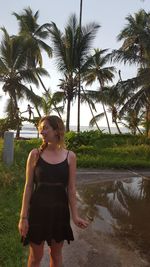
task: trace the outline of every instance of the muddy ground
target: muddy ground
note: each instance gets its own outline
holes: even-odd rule
[[[71,221],[75,239],[69,246],[66,242],[64,245],[63,252],[63,267],[122,267],[146,267],[150,266],[150,264],[144,256],[141,256],[139,252],[132,244],[128,244],[124,245],[124,242],[122,242],[109,235],[94,225],[96,222],[91,222],[86,230],[82,230],[73,225]],[[128,178],[137,177],[142,177],[145,179],[150,179],[150,170],[98,170],[80,169],[77,173],[77,187],[88,183],[97,183],[106,181],[123,179]],[[45,251],[43,259],[40,267],[49,267],[49,249],[45,243]]]

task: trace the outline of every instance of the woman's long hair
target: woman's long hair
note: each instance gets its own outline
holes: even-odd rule
[[[40,128],[41,123],[46,120],[51,127],[57,132],[58,144],[59,147],[65,148],[65,144],[64,139],[65,129],[63,121],[58,116],[54,115],[48,115],[50,116],[45,116],[40,119],[38,126],[38,128]],[[48,143],[47,143],[43,141],[43,142],[40,147],[39,150],[40,155],[48,145]]]

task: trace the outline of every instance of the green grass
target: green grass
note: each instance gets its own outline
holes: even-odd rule
[[[25,266],[26,257],[25,256],[27,249],[23,249],[21,244],[20,241],[20,236],[18,232],[18,226],[19,212],[20,208],[23,183],[17,183],[17,181],[16,180],[16,185],[9,184],[7,187],[5,183],[5,185],[0,191],[0,246],[1,250],[0,255],[0,266],[3,267],[21,267]]]
[[[23,247],[20,241],[20,236],[18,230],[18,226],[19,216],[21,204],[22,195],[24,183],[25,159],[23,161],[18,159],[18,164],[16,158],[14,163],[11,167],[7,167],[2,161],[2,158],[0,161],[0,267],[26,267],[28,248],[23,248]],[[0,151],[2,151],[2,140],[0,143]]]

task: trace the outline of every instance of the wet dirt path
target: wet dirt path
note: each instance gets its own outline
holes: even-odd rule
[[[133,241],[122,236],[122,238],[118,238],[113,234],[113,230],[112,226],[110,222],[112,219],[109,214],[107,210],[97,205],[93,205],[95,206],[90,206],[90,212],[93,212],[93,207],[97,209],[97,214],[86,230],[82,230],[73,225],[71,221],[75,239],[69,246],[66,241],[64,244],[63,253],[63,267],[133,267],[149,267],[150,263],[147,258],[143,255],[141,255],[140,250],[136,248]],[[125,179],[129,179],[128,184],[129,184],[130,179],[143,178],[149,181],[150,173],[149,169],[144,171],[131,170],[127,171],[123,170],[85,170],[83,169],[77,172],[78,203],[79,211],[82,216],[85,216],[91,202],[92,200],[94,204],[94,200],[91,196],[91,191],[88,192],[88,190],[92,190],[92,186],[95,184],[96,189],[99,185],[102,187],[109,182],[114,180],[121,181]],[[47,246],[45,243],[45,250],[44,257],[41,264],[41,267],[49,267],[49,251]],[[91,198],[89,202],[85,203],[86,199],[86,194],[90,194]],[[84,200],[82,198],[84,193]],[[87,187],[87,190],[84,188]],[[95,197],[98,199],[98,196]]]

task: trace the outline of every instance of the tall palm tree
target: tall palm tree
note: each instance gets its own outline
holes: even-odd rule
[[[80,56],[78,59],[78,76],[79,80],[78,89],[78,112],[77,116],[78,114],[77,123],[77,132],[80,132],[80,106],[81,98],[80,100],[81,96],[81,84],[80,73],[81,69],[80,62]],[[79,24],[79,42],[80,44],[81,34],[82,18],[82,6],[83,2],[84,1],[80,0],[80,9]]]
[[[38,22],[39,15],[39,11],[38,11],[34,14],[30,7],[29,7],[25,9],[24,9],[22,13],[18,14],[14,12],[13,13],[13,14],[16,18],[19,24],[19,36],[24,44],[25,48],[25,52],[27,53],[29,65],[34,67],[38,65],[42,68],[43,63],[41,50],[45,51],[50,58],[52,55],[52,49],[45,41],[49,36],[49,31],[46,29],[51,26],[50,23],[46,23],[42,25],[39,25]]]
[[[118,36],[118,41],[123,41],[122,45],[118,50],[114,50],[112,54],[114,56],[114,60],[119,61],[123,61],[124,63],[137,64],[141,67],[145,67],[149,61],[150,51],[150,35],[149,31],[150,19],[150,13],[148,13],[144,10],[140,10],[140,11],[134,14],[134,16],[130,15],[127,16],[126,19],[127,22],[125,27],[123,29]]]
[[[150,110],[150,97],[148,93],[149,89],[150,81],[150,35],[149,27],[150,29],[150,13],[145,12],[144,10],[140,10],[140,11],[134,14],[134,16],[129,15],[126,17],[127,23],[123,30],[122,30],[118,36],[118,40],[123,41],[123,43],[120,49],[113,51],[112,55],[115,61],[122,61],[125,63],[136,64],[140,67],[137,72],[137,76],[132,79],[127,79],[129,80],[120,83],[120,84],[124,90],[129,90],[130,93],[135,92],[134,96],[132,96],[131,101],[129,98],[125,106],[126,107],[132,104],[138,108],[139,104],[142,103],[141,109],[145,104],[145,110],[147,125],[149,125],[150,115],[149,116]]]
[[[131,109],[127,111],[123,117],[122,115],[123,122],[121,122],[121,124],[130,130],[133,135],[135,135],[137,131],[142,135],[143,134],[139,127],[142,123],[143,114],[141,114],[143,113],[139,114],[135,111],[137,110],[133,110]]]
[[[82,65],[84,65],[87,59],[87,54],[88,56],[93,41],[95,37],[97,31],[99,27],[99,25],[95,23],[91,23],[80,29],[79,24],[75,15],[74,14],[70,16],[70,17],[63,33],[59,30],[55,23],[52,23],[50,30],[54,48],[54,53],[58,70],[62,73],[63,77],[67,77],[67,80],[64,82],[68,82],[67,88],[69,88],[71,96],[74,89],[75,88],[71,88],[71,83],[74,87],[75,83],[73,81],[78,79],[78,84],[79,82],[79,78],[77,78],[77,77],[79,70],[79,58],[80,60],[80,67],[82,72]],[[68,129],[70,115],[68,113],[70,109],[68,107],[67,110],[67,127]],[[76,86],[76,90],[77,92],[77,88]]]
[[[65,79],[60,79],[61,83],[58,85],[61,90],[63,90],[62,94],[64,102],[64,103],[67,102],[67,110],[66,127],[66,131],[68,132],[70,129],[70,115],[71,103],[76,96],[77,95],[78,79],[77,77],[68,77],[65,73],[64,78]]]
[[[117,129],[119,134],[121,134],[121,131],[119,127],[118,122],[117,120],[120,119],[119,113],[120,107],[122,103],[123,99],[119,92],[118,91],[115,85],[114,86],[108,87],[109,86],[103,87],[103,91],[100,91],[86,90],[86,94],[88,98],[94,102],[94,104],[102,103],[107,106],[109,111],[111,114],[112,118],[112,122],[115,123]],[[104,112],[97,114],[90,120],[90,124],[91,126],[95,125],[98,121],[104,118],[105,114]]]
[[[26,53],[23,53],[23,48],[22,44],[19,39],[10,36],[5,28],[2,28],[3,33],[3,37],[2,41],[0,45],[0,82],[2,82],[2,88],[5,93],[8,94],[11,100],[12,106],[12,114],[14,118],[18,119],[18,112],[17,114],[18,106],[18,100],[24,98],[24,96],[28,97],[32,94],[31,93],[30,89],[24,84],[27,83],[33,83],[38,87],[39,83],[37,78],[37,74],[40,75],[47,75],[47,71],[45,69],[41,68],[29,67],[27,63]],[[18,130],[17,135],[20,134]]]
[[[84,80],[86,83],[86,85],[91,85],[97,80],[98,80],[100,87],[100,92],[103,93],[103,89],[105,85],[105,83],[112,82],[112,81],[114,77],[115,68],[112,66],[107,67],[105,66],[108,62],[109,58],[107,54],[105,56],[105,53],[109,50],[105,49],[103,50],[95,49],[94,50],[94,55],[90,56],[87,61],[86,66],[87,64],[87,69],[83,75],[84,76]],[[105,107],[104,103],[102,101],[103,110],[106,119],[109,132],[110,134],[111,132],[109,122]]]
[[[29,7],[25,9],[19,14],[18,14],[14,12],[13,14],[17,19],[19,23],[19,37],[16,38],[20,38],[24,46],[24,52],[26,52],[28,60],[28,64],[31,66],[38,66],[43,67],[42,51],[46,52],[49,58],[52,57],[52,49],[46,42],[46,41],[49,37],[49,30],[47,30],[51,27],[51,23],[45,23],[41,25],[39,25],[38,21],[39,15],[39,11],[36,11],[34,15],[33,12],[30,7]],[[47,90],[41,78],[37,72],[37,76],[45,92],[47,91]]]

